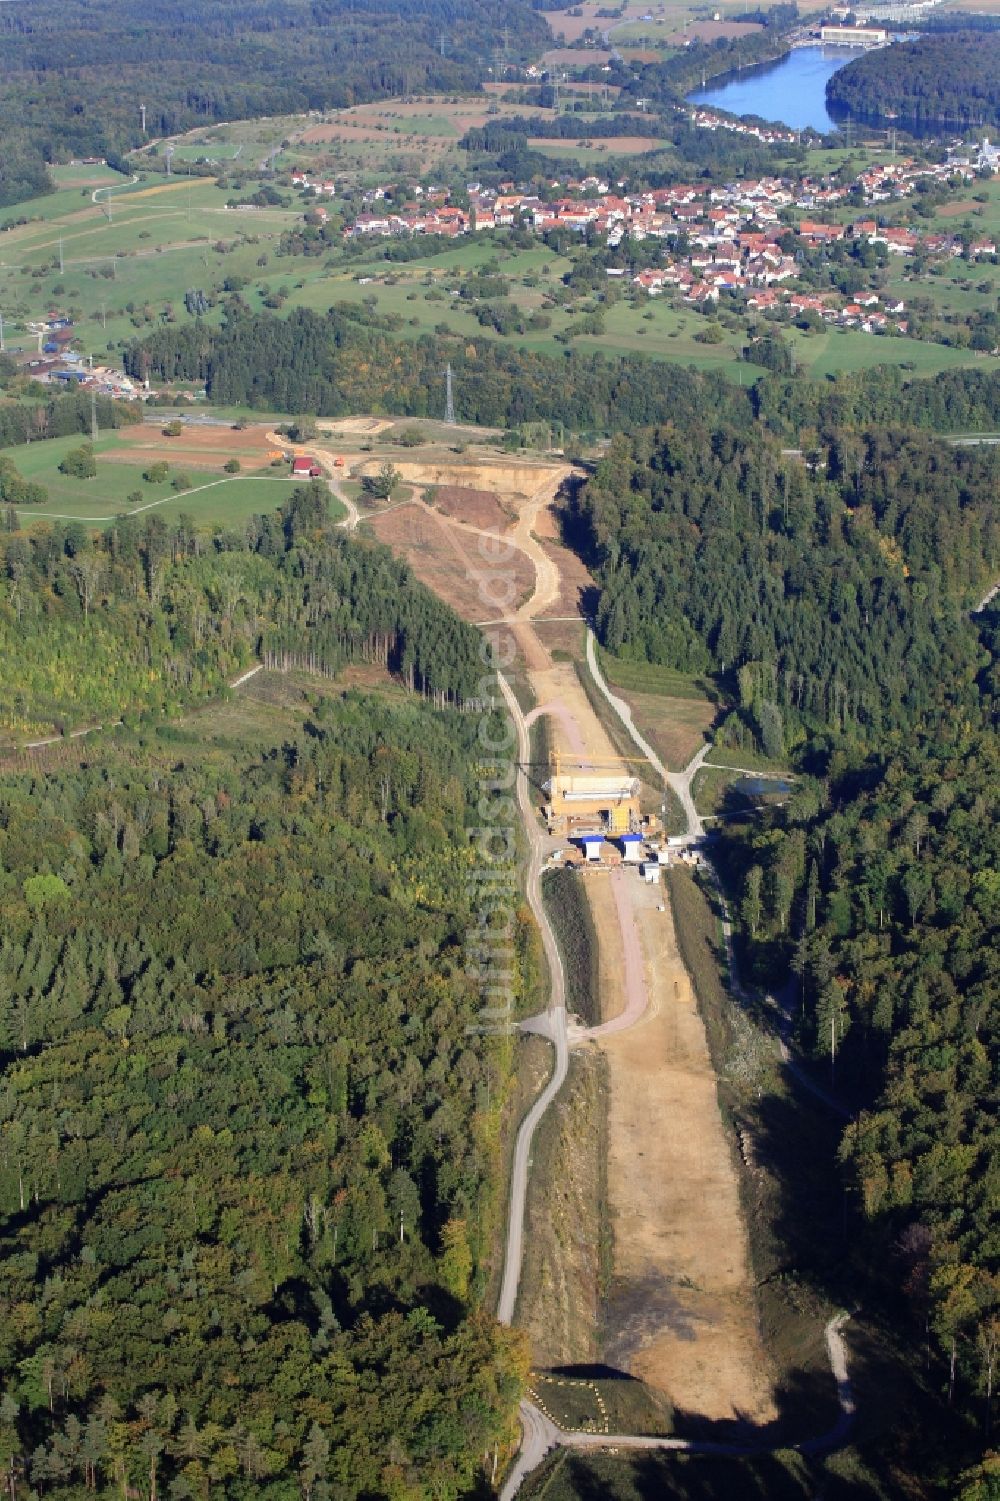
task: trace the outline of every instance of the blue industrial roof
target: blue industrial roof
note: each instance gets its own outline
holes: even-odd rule
[[[642,839],[642,834],[630,832],[628,833],[623,833],[617,836],[622,843],[641,843]]]

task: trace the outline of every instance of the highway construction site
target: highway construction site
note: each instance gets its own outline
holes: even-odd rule
[[[301,450],[314,456],[350,512],[345,525],[365,524],[404,557],[430,587],[507,649],[498,683],[517,732],[518,795],[528,852],[525,893],[539,927],[549,976],[549,1005],[519,1028],[553,1045],[553,1069],[516,1131],[497,1313],[501,1321],[522,1327],[530,1339],[534,1395],[522,1404],[522,1443],[509,1468],[502,1495],[510,1498],[553,1446],[654,1444],[699,1452],[698,1432],[715,1426],[736,1452],[774,1430],[777,1374],[762,1334],[743,1209],[738,1151],[724,1124],[703,1016],[679,948],[667,877],[672,865],[702,861],[704,831],[690,787],[708,749],[706,740],[681,771],[667,770],[603,680],[582,609],[580,563],[558,540],[557,497],[574,472],[561,461],[517,462],[483,452],[472,464],[438,449],[405,466],[406,498],[394,506],[361,511],[344,490],[342,454],[353,477],[372,461],[343,430]],[[580,1017],[541,894],[547,871],[574,867],[586,896],[599,979],[600,1015],[589,1025]],[[574,1370],[602,1370],[584,1431],[555,1420],[548,1383],[572,1378]],[[850,1423],[844,1339],[830,1321],[825,1348],[843,1383],[828,1377],[823,1409],[834,1423]],[[485,503],[436,505],[441,485],[493,494],[495,524],[487,527]],[[607,1402],[626,1390],[641,1394],[626,1431],[608,1426]],[[662,820],[669,789],[683,810],[686,832],[668,837]],[[544,723],[544,765],[532,760],[532,725]],[[488,567],[502,548],[503,574]],[[622,754],[622,734],[636,753]]]

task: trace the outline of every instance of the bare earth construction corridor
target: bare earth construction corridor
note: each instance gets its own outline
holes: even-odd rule
[[[627,886],[641,945],[649,1005],[637,1025],[601,1039],[610,1071],[608,1194],[614,1242],[612,1283],[604,1358],[664,1393],[677,1410],[718,1420],[742,1417],[761,1424],[775,1416],[765,1356],[757,1330],[735,1168],[725,1138],[705,1032],[688,975],[677,951],[669,903],[661,913],[661,890],[631,878]]]

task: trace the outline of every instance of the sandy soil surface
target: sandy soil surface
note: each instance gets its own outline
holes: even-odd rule
[[[585,887],[599,946],[598,977],[601,1022],[607,1022],[622,1014],[625,1008],[624,957],[621,931],[613,887],[618,872],[607,873],[602,871],[587,873],[581,877],[586,883]]]
[[[605,1317],[604,1357],[666,1395],[677,1409],[715,1420],[743,1417],[762,1423],[774,1416],[767,1364],[758,1333],[735,1170],[722,1125],[705,1033],[674,938],[670,910],[661,887],[642,884],[634,871],[584,875],[599,940],[602,1017],[613,1029],[583,1048],[608,1077],[607,1193],[614,1234],[614,1279]],[[596,1256],[602,1163],[594,1156],[595,1122],[604,1120],[601,1089],[562,1095],[548,1159],[532,1177],[535,1213],[526,1243],[529,1268],[521,1316],[531,1335],[536,1363],[549,1365],[593,1359],[596,1335]],[[530,597],[520,607],[516,627],[536,704],[559,704],[561,715],[549,721],[552,741],[560,750],[607,758],[616,753],[569,662],[553,662],[530,618],[558,606],[567,589],[550,506],[565,471],[507,478],[527,493],[511,536],[523,551],[515,555]],[[418,575],[470,619],[484,619],[481,596],[469,579],[469,558],[477,549],[476,533],[417,504],[402,506],[374,519],[375,532],[408,558]],[[411,482],[434,483],[434,465],[406,465]],[[473,487],[501,490],[493,475]],[[455,466],[448,466],[447,482],[456,483]]]
[[[758,1334],[736,1174],[725,1137],[705,1035],[688,976],[677,952],[670,911],[661,889],[636,880],[632,894],[649,995],[649,1009],[637,1026],[601,1041],[610,1069],[608,1186],[614,1238],[614,1276],[606,1320],[605,1358],[665,1393],[676,1409],[716,1420],[743,1418],[764,1423],[775,1416],[766,1357]]]
[[[633,905],[637,876],[636,871],[619,864],[610,871],[607,883],[610,891],[610,903],[594,882],[586,888],[597,928],[597,907],[602,909],[598,939],[601,952],[599,972],[601,1023],[587,1031],[588,1039],[598,1041],[634,1026],[643,1018],[649,1004],[650,995],[645,976],[644,959]],[[605,971],[604,952],[606,942],[610,953],[609,973]]]
[[[553,472],[552,466],[519,464],[498,459],[460,460],[425,458],[415,460],[393,457],[393,465],[404,481],[422,485],[451,486],[492,492],[504,497],[527,497],[533,494]],[[376,474],[385,458],[366,458],[358,468],[360,474]]]
[[[595,588],[594,579],[581,559],[560,543],[546,538],[541,527],[536,526],[536,534],[542,539],[541,544],[545,553],[555,565],[558,571],[560,583],[557,597],[540,612],[539,618],[544,619],[546,615],[561,616],[576,614],[582,616],[582,599],[587,591]]]
[[[483,599],[483,587],[477,575],[484,575],[488,584],[506,589],[508,574],[512,587],[512,608],[516,607],[528,594],[533,584],[533,571],[529,562],[520,552],[514,551],[499,576],[481,552],[477,535],[445,520],[423,505],[407,504],[371,517],[370,524],[377,537],[410,563],[415,575],[470,622],[496,617],[500,612],[495,604]]]
[[[350,436],[374,436],[393,426],[395,419],[384,419],[369,417],[349,417],[335,420],[325,419],[319,420],[316,425],[320,432]]]
[[[530,671],[529,676],[537,704],[559,703],[573,719],[585,755],[610,758],[616,755],[615,749],[592,709],[571,663],[549,663],[543,667]],[[556,747],[569,755],[577,750],[558,718],[550,720],[552,741]]]
[[[510,527],[514,519],[511,513],[500,501],[495,491],[478,489],[456,485],[434,486],[433,507],[447,516],[477,527],[504,532]]]

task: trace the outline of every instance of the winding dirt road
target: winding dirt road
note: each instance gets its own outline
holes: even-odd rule
[[[531,1149],[536,1129],[566,1079],[570,1046],[628,1030],[641,1020],[647,1008],[647,992],[635,919],[619,871],[613,887],[622,936],[626,982],[626,1007],[614,1020],[591,1028],[567,1027],[565,975],[559,950],[540,896],[545,845],[532,804],[525,768],[529,757],[528,724],[540,715],[552,714],[569,740],[579,742],[580,732],[566,706],[558,702],[542,704],[525,718],[508,683],[500,676],[500,687],[517,731],[519,763],[517,781],[518,802],[530,849],[526,889],[527,900],[538,924],[550,970],[552,988],[548,1010],[522,1024],[522,1029],[549,1037],[557,1049],[554,1072],[520,1127],[515,1145],[504,1268],[498,1311],[500,1322],[511,1323],[516,1306],[523,1254],[525,1209]],[[561,1431],[527,1399],[519,1407],[522,1443],[501,1490],[501,1501],[512,1501],[524,1480],[556,1445],[579,1449],[607,1448],[725,1454],[736,1458],[777,1447],[759,1444],[723,1444],[625,1434],[605,1435]],[[610,692],[597,663],[593,635],[588,629],[587,660],[593,679],[644,755],[681,800],[691,837],[702,834],[703,827],[692,798],[691,784],[708,751],[707,744],[680,773],[669,773],[634,725],[629,707]],[[825,1335],[840,1406],[838,1421],[829,1432],[795,1446],[805,1453],[828,1449],[844,1441],[855,1413],[842,1328],[848,1315],[841,1313],[828,1322]],[[533,537],[531,528],[539,509],[550,500],[556,485],[548,497],[540,492],[524,510],[513,535],[536,566],[536,589],[517,614],[525,622],[559,595],[558,570]]]
[[[695,777],[712,748],[707,741],[682,771],[669,772],[653,748],[634,724],[632,710],[626,702],[613,694],[602,674],[596,656],[596,642],[592,629],[587,625],[586,656],[588,668],[597,689],[608,702],[636,745],[663,780],[676,795],[684,811],[688,837],[701,837],[704,833],[704,826],[693,799],[692,786]]]
[[[308,457],[316,460],[325,471],[324,478],[333,496],[345,507],[346,517],[338,524],[348,531],[355,531],[361,520],[360,512],[354,500],[341,489],[337,475],[336,456],[332,451],[314,445],[293,443],[287,438],[276,432],[267,432],[266,437],[268,442],[273,443],[277,448],[292,452],[295,456]]]
[[[533,620],[560,598],[560,577],[557,563],[547,554],[532,530],[540,512],[551,503],[569,470],[551,473],[521,509],[515,526],[505,535],[533,564],[536,584],[528,600],[501,618],[517,636],[539,705],[525,717],[507,680],[498,674],[499,687],[517,732],[517,800],[528,843],[525,895],[539,928],[550,976],[549,1004],[544,1012],[521,1023],[521,1030],[548,1037],[555,1049],[554,1072],[519,1127],[514,1147],[504,1260],[497,1314],[500,1323],[511,1325],[516,1309],[524,1250],[526,1198],[535,1131],[567,1078],[570,1047],[628,1031],[643,1019],[649,1000],[636,919],[621,870],[611,879],[623,947],[626,1001],[622,1014],[594,1028],[568,1028],[566,982],[560,951],[542,901],[541,884],[547,847],[532,801],[527,771],[530,759],[529,724],[542,714],[550,715],[564,740],[578,753],[586,746],[594,755],[607,738],[575,681],[570,685],[566,669],[554,663],[533,628]],[[624,1434],[603,1435],[560,1431],[530,1400],[520,1403],[522,1442],[501,1489],[502,1501],[511,1501],[527,1476],[556,1445],[579,1449],[659,1450],[744,1456],[774,1447],[762,1444],[725,1444]],[[680,773],[669,773],[633,723],[630,708],[611,692],[597,664],[594,639],[588,630],[587,663],[595,683],[657,773],[675,791],[685,811],[689,836],[704,832],[690,791],[693,779],[708,752],[707,744]],[[827,1325],[826,1339],[840,1404],[839,1420],[830,1432],[796,1446],[804,1453],[834,1447],[848,1432],[854,1411],[842,1326],[847,1316],[841,1313]],[[332,451],[311,445],[297,449],[313,456],[326,472],[327,484],[348,511],[342,525],[352,531],[361,519],[357,506],[337,485]],[[480,529],[451,519],[446,527],[483,534]],[[448,538],[459,549],[457,535]]]
[[[524,1221],[531,1147],[536,1127],[561,1088],[568,1070],[568,1051],[564,972],[561,955],[543,906],[541,891],[541,875],[544,859],[544,844],[532,804],[526,769],[530,758],[528,727],[514,693],[505,678],[498,673],[498,682],[517,731],[518,747],[517,797],[529,844],[526,897],[541,934],[550,976],[549,1006],[543,1016],[532,1019],[531,1030],[545,1033],[554,1044],[556,1056],[553,1074],[521,1124],[516,1140],[511,1180],[505,1261],[496,1317],[502,1324],[512,1324],[522,1268]]]

